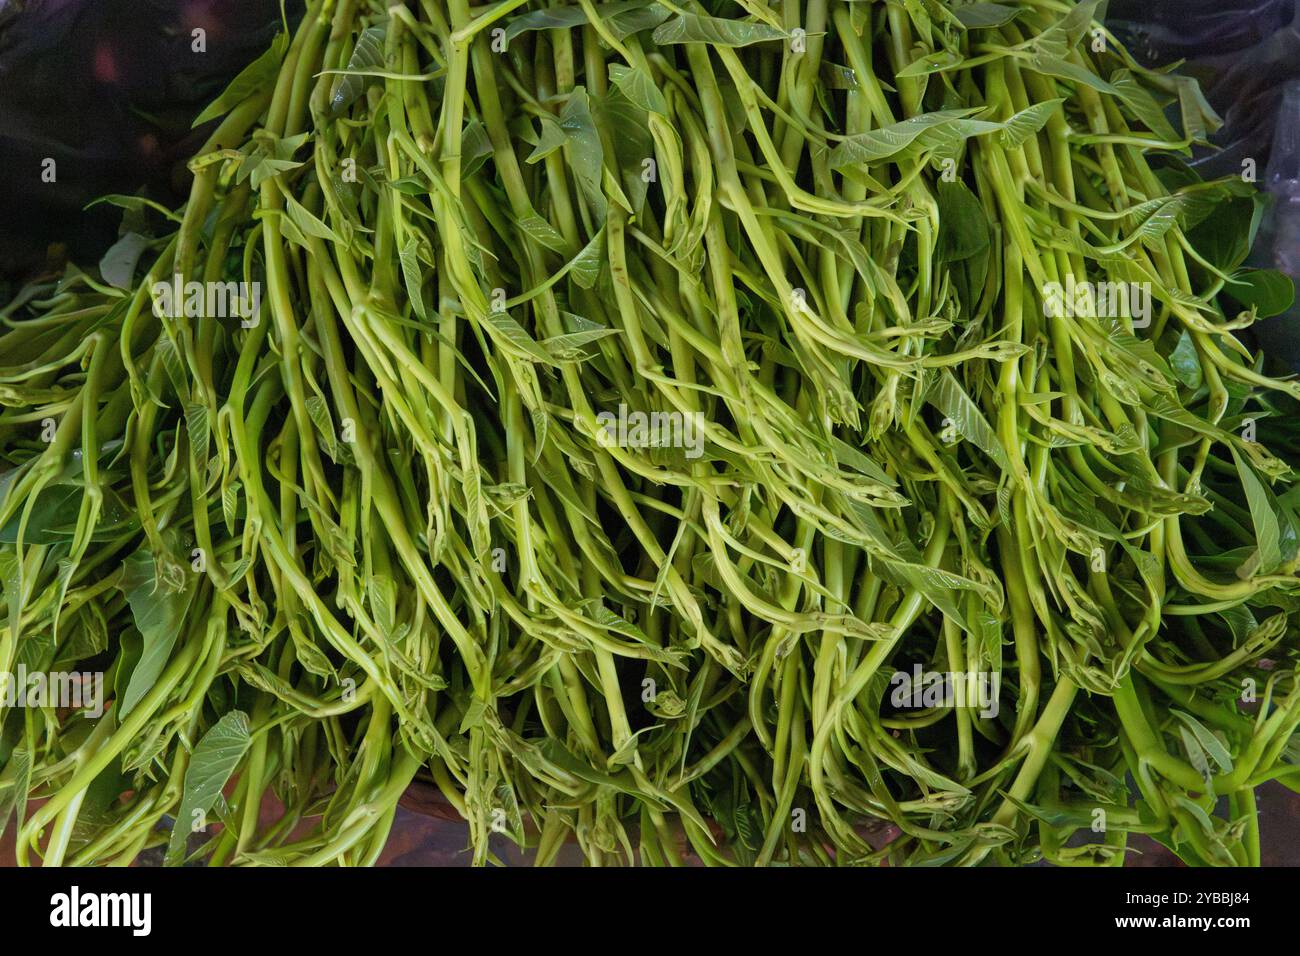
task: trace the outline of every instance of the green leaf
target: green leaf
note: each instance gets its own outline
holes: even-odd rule
[[[733,824],[739,843],[745,848],[752,852],[756,852],[761,848],[763,840],[763,828],[757,810],[752,803],[746,802],[736,807],[733,817]]]
[[[631,765],[635,762],[637,755],[637,738],[644,734],[650,733],[662,727],[659,723],[644,728],[630,735],[624,743],[607,758],[608,765],[612,768]]]
[[[269,48],[235,77],[224,91],[205,109],[196,118],[192,124],[192,129],[227,113],[245,100],[274,86],[284,55],[288,48],[289,39],[287,33],[278,33]]]
[[[1176,709],[1171,709],[1171,713],[1184,723],[1194,736],[1199,744],[1224,773],[1231,773],[1233,769],[1233,763],[1230,753],[1219,738],[1191,715]]]
[[[466,178],[472,176],[492,154],[493,149],[490,137],[484,124],[477,119],[468,122],[462,132],[461,147],[461,175]]]
[[[374,621],[384,633],[390,634],[396,629],[397,613],[397,585],[391,576],[380,574],[371,574],[367,582],[367,592]]]
[[[533,339],[526,329],[505,312],[491,312],[487,317],[487,322],[502,345],[519,357],[549,365],[556,365],[555,359]]]
[[[302,699],[289,682],[284,680],[263,665],[255,662],[240,664],[238,670],[239,675],[251,685],[296,706]]]
[[[222,791],[252,743],[247,714],[237,710],[224,715],[205,734],[193,751],[185,775],[181,801],[166,853],[165,864],[169,866],[179,865],[183,860],[188,839],[196,813],[207,815],[221,799]]]
[[[541,345],[559,361],[568,361],[577,360],[587,357],[588,353],[585,346],[609,336],[620,334],[622,330],[606,328],[582,317],[566,313],[567,324],[577,326],[576,330],[545,339]]]
[[[1270,499],[1269,493],[1252,468],[1241,456],[1236,447],[1230,447],[1247,500],[1255,533],[1259,559],[1259,572],[1266,574],[1276,569],[1281,560],[1281,532],[1277,514]]]
[[[984,289],[992,246],[992,227],[980,201],[961,180],[949,183],[940,178],[936,190],[936,199],[939,211],[939,231],[936,249],[936,260],[949,265],[949,273],[963,305],[973,309]]]
[[[287,138],[276,137],[262,131],[239,151],[243,158],[236,178],[242,182],[246,177],[254,189],[259,189],[267,181],[278,177],[281,173],[301,167],[304,163],[293,159],[294,154],[305,143],[309,136],[306,132]]]
[[[936,383],[927,396],[927,400],[938,408],[952,423],[959,433],[991,458],[1004,473],[1012,471],[1010,460],[997,435],[982,414],[978,406],[966,393],[949,370],[943,368]]]
[[[1103,0],[1080,0],[1062,19],[1035,38],[1032,45],[1043,54],[1055,57],[1065,57],[1079,42],[1090,26],[1097,13],[1097,8]]]
[[[1090,825],[1092,821],[1092,809],[1076,807],[1043,807],[1019,800],[1005,791],[999,791],[1002,795],[1023,812],[1051,827],[1058,828],[1077,828]]]
[[[101,204],[111,205],[125,210],[131,216],[141,219],[145,216],[146,210],[157,213],[179,225],[183,221],[183,217],[156,202],[141,196],[132,196],[120,194],[108,194],[99,197],[86,204],[85,209],[89,209]],[[124,221],[128,218],[124,216]]]
[[[871,479],[889,488],[897,487],[897,481],[887,474],[878,462],[849,445],[838,438],[832,437],[832,453],[839,464],[856,470]]]
[[[612,35],[620,40],[634,33],[657,26],[670,16],[670,12],[658,4],[640,0],[627,0],[627,2],[616,2],[597,5],[594,9]],[[508,44],[523,32],[539,30],[568,30],[585,25],[589,21],[586,12],[581,6],[556,6],[548,9],[532,11],[511,20],[505,28],[504,40]]]
[[[1210,135],[1222,127],[1223,121],[1208,102],[1196,80],[1187,76],[1178,76],[1176,82],[1176,88],[1184,131],[1186,136],[1198,143],[1208,143]]]
[[[574,174],[580,188],[590,203],[598,219],[603,220],[606,213],[606,201],[601,187],[604,158],[603,147],[591,111],[589,98],[584,87],[578,86],[568,96],[561,114],[560,123],[567,140],[566,159]]]
[[[1174,797],[1174,802],[1189,813],[1206,834],[1213,839],[1216,835],[1213,820],[1203,807],[1184,796],[1180,794]]]
[[[175,392],[179,396],[183,396],[187,393],[185,364],[179,353],[175,343],[169,335],[159,341],[155,348],[158,360],[162,365]]]
[[[508,22],[504,29],[504,40],[507,45],[524,32],[540,30],[568,30],[585,25],[588,21],[586,12],[581,6],[558,6],[547,9],[532,11],[514,18]],[[606,8],[613,5],[606,4]]]
[[[987,3],[982,2],[956,7],[953,11],[958,21],[967,29],[992,29],[1000,27],[1015,20],[1023,11],[1018,8],[996,3]]]
[[[937,183],[936,200],[939,210],[939,232],[935,255],[941,263],[959,262],[984,252],[990,248],[991,234],[989,223],[983,207],[978,198],[965,184],[959,181],[949,182],[941,180]]]
[[[1212,786],[1213,773],[1204,749],[1195,736],[1184,725],[1178,728],[1180,738],[1185,752],[1191,765],[1204,780],[1207,790]]]
[[[1180,334],[1176,347],[1170,355],[1169,362],[1172,371],[1178,381],[1187,387],[1194,390],[1202,386],[1203,374],[1200,357],[1188,332],[1184,329]]]
[[[384,22],[365,29],[357,40],[347,65],[349,71],[372,70],[384,66],[384,47],[388,24]],[[337,80],[330,99],[331,116],[337,117],[343,114],[362,94],[370,83],[374,81],[374,77],[359,75],[341,75]]]
[[[677,693],[671,690],[661,690],[646,705],[646,709],[653,715],[662,719],[676,720],[684,715],[686,711],[686,704]]]
[[[1254,195],[1244,196],[1231,196],[1215,204],[1201,222],[1187,232],[1187,238],[1200,255],[1216,267],[1226,272],[1237,270],[1246,259],[1253,244],[1263,214],[1263,203]]]
[[[177,588],[169,575],[162,575],[157,557],[145,547],[125,560],[121,589],[125,592],[135,624],[143,639],[142,657],[132,672],[118,712],[118,720],[124,719],[154,685],[169,659],[177,641],[187,629],[188,611],[195,592],[195,576],[188,573],[188,565],[180,573],[184,575],[182,587]]]
[[[536,144],[530,154],[525,158],[525,162],[531,164],[538,162],[558,149],[564,146],[567,141],[566,132],[559,122],[547,115],[540,118],[541,128],[541,133]]]
[[[543,408],[529,408],[530,420],[533,426],[535,451],[532,464],[536,464],[540,458],[545,447],[549,426],[549,417]]]
[[[610,14],[603,23],[618,40],[645,30],[653,30],[673,14],[670,10],[657,4],[651,4]],[[598,7],[597,12],[602,9]]]
[[[303,206],[296,199],[285,193],[285,211],[288,217],[301,233],[323,239],[332,242],[342,244],[342,239],[326,224]]]
[[[537,742],[543,759],[565,772],[588,782],[624,793],[630,796],[646,799],[650,796],[638,789],[628,773],[622,772],[614,774],[604,772],[595,768],[587,761],[577,756],[567,749],[561,741],[551,736]]]
[[[880,577],[896,586],[912,589],[919,592],[948,618],[964,628],[967,624],[954,598],[953,591],[969,591],[984,594],[986,590],[983,585],[954,573],[948,572],[911,561],[891,561],[881,560],[872,564]]]
[[[1109,83],[1090,71],[1062,58],[1040,54],[1027,61],[1028,68],[1036,72],[1088,86],[1100,92],[1112,95],[1118,95],[1118,91]]]
[[[999,137],[1000,145],[1007,149],[1015,149],[1032,136],[1036,135],[1045,125],[1064,99],[1058,98],[1037,103],[1015,114],[1006,121]]]
[[[28,546],[39,545],[67,544],[74,536],[84,494],[83,486],[79,483],[50,485],[41,492],[28,516],[23,542]],[[139,517],[128,510],[118,494],[109,487],[104,492],[104,510],[92,536],[95,541],[110,540],[113,536],[139,529]],[[24,515],[20,508],[0,530],[0,543],[12,545],[17,541],[18,529]],[[16,605],[10,604],[11,610],[16,610]]]
[[[606,26],[615,37],[620,40],[635,33],[655,28],[672,14],[668,9],[655,2],[645,6],[611,14],[605,21]]]
[[[403,177],[398,179],[390,181],[387,185],[391,188],[405,195],[418,196],[427,196],[429,192],[428,186],[424,181],[414,177]]]
[[[578,286],[585,289],[593,288],[599,275],[600,270],[606,261],[605,248],[605,232],[603,227],[575,257],[571,264],[569,275]]]
[[[560,253],[566,253],[569,247],[563,236],[547,221],[534,212],[516,221],[515,225],[531,238],[550,250]]]
[[[940,50],[913,61],[895,74],[899,78],[924,76],[953,69],[964,63],[966,58],[959,53],[948,50]]]
[[[1125,105],[1151,132],[1162,140],[1173,141],[1180,139],[1179,135],[1167,118],[1163,109],[1156,100],[1154,95],[1127,69],[1120,69],[1111,74],[1109,81],[1118,96]]]
[[[141,256],[148,246],[149,239],[132,231],[124,235],[104,254],[99,263],[100,273],[104,280],[114,287],[122,289],[134,289],[134,273]]]
[[[613,149],[615,168],[621,188],[627,199],[632,213],[639,216],[643,209],[650,184],[642,177],[642,162],[654,156],[654,142],[650,131],[647,111],[634,103],[617,85],[604,97],[597,101],[596,118],[609,137]]]
[[[872,163],[894,156],[910,147],[924,132],[953,123],[975,113],[975,109],[939,111],[911,118],[862,134],[850,137],[839,144],[831,151],[829,158],[830,167],[837,170],[850,166]]]
[[[668,117],[668,105],[662,93],[646,70],[614,64],[609,67],[610,79],[629,101],[644,111]]]
[[[413,310],[422,322],[428,320],[422,292],[424,277],[418,255],[419,241],[414,235],[408,240],[399,253],[399,259],[408,296]]]
[[[1079,0],[1074,7],[1054,29],[1058,29],[1065,34],[1067,45],[1071,48],[1078,44],[1090,27],[1093,21],[1098,18],[1098,9],[1106,0]]]
[[[1259,318],[1266,318],[1282,314],[1289,310],[1296,300],[1296,287],[1294,281],[1284,273],[1271,269],[1242,269],[1234,274],[1231,281],[1225,285],[1224,291],[1243,306],[1255,309]]]
[[[30,784],[30,774],[32,765],[30,753],[20,745],[12,751],[0,777],[0,837],[2,837],[11,816],[17,813],[17,824],[20,828],[24,821]],[[11,680],[16,678],[9,674]]]
[[[239,509],[239,494],[242,486],[240,482],[236,480],[222,488],[222,505],[223,517],[228,531],[233,532]]]
[[[198,403],[186,403],[185,408],[186,423],[191,449],[195,459],[200,465],[201,470],[206,463],[210,432],[209,423],[209,416],[207,407]]]
[[[1135,214],[1140,214],[1139,209],[1152,208],[1134,232],[1134,236],[1149,245],[1159,242],[1166,236],[1170,229],[1180,221],[1185,205],[1182,197],[1171,197],[1161,201],[1153,201],[1134,208]]]
[[[1243,645],[1259,627],[1259,623],[1248,607],[1243,604],[1228,608],[1217,612],[1217,616],[1226,624],[1232,635],[1234,648]]]
[[[661,24],[654,32],[652,39],[658,46],[696,42],[725,47],[741,47],[757,43],[789,39],[789,34],[771,25],[749,21],[724,19],[683,13]]]

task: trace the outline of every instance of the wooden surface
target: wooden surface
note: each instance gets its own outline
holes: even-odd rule
[[[387,845],[378,865],[388,867],[469,866],[468,827],[432,787],[418,785],[411,788],[399,807]],[[1276,784],[1269,784],[1259,790],[1259,806],[1263,866],[1300,866],[1300,796]],[[1129,843],[1137,852],[1131,853],[1127,865],[1138,867],[1177,866],[1181,864],[1168,850],[1143,837],[1134,837]],[[492,837],[492,850],[506,865],[527,865],[529,861],[506,837]],[[11,819],[0,842],[0,867],[14,867],[14,842],[13,823]],[[560,864],[572,866],[581,865],[582,857],[576,844],[569,844],[561,851]],[[162,861],[160,849],[146,855],[138,865],[157,865]],[[263,814],[268,822],[276,818],[279,808],[269,800]]]

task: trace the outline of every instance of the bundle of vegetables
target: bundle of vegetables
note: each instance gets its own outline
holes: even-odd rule
[[[1254,789],[1270,779],[1299,788],[1297,642],[1299,385],[1271,378],[1235,333],[1290,302],[1285,279],[1243,268],[1260,205],[1248,181],[1202,182],[1178,159],[1217,122],[1190,80],[1140,67],[1095,20],[1099,0],[959,4],[953,0],[618,0],[608,3],[312,0],[305,18],[204,113],[222,120],[194,161],[191,199],[177,213],[119,196],[134,230],[94,274],[76,270],[29,288],[0,312],[2,670],[104,672],[108,710],[5,707],[0,744],[0,819],[16,811],[21,862],[117,864],[164,843],[169,862],[363,864],[376,860],[404,790],[431,780],[468,822],[477,863],[499,832],[549,862],[573,839],[591,863],[840,864],[1123,863],[1131,834],[1147,834],[1195,864],[1258,863]],[[261,290],[259,309],[223,317],[206,294],[223,282]],[[987,678],[985,700],[950,699],[954,685],[898,674]],[[273,794],[285,813],[267,825],[262,806]]]

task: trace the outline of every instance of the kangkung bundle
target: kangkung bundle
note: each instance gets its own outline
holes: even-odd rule
[[[1194,864],[1258,864],[1255,789],[1270,780],[1300,789],[1300,630],[1300,389],[1250,348],[1249,325],[1290,305],[1289,280],[1244,266],[1263,204],[1248,177],[1204,182],[1185,161],[1219,122],[1190,79],[1139,65],[1098,21],[1100,2],[909,0],[498,0],[308,0],[306,13],[198,119],[220,121],[191,163],[192,191],[179,210],[123,195],[123,239],[102,262],[36,281],[0,308],[0,672],[102,690],[102,707],[0,697],[0,820],[17,829],[19,862],[119,865],[164,845],[168,863],[354,865],[376,861],[405,790],[434,786],[467,822],[474,861],[493,862],[507,839],[549,864],[572,841],[591,864],[1123,864],[1142,833]]]

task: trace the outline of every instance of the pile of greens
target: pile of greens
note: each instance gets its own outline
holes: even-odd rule
[[[311,0],[306,15],[198,118],[221,120],[193,162],[190,200],[176,212],[127,196],[123,240],[100,266],[35,283],[0,309],[0,672],[103,672],[109,708],[0,707],[0,820],[17,827],[19,862],[121,864],[164,844],[171,864],[369,864],[378,858],[403,791],[430,781],[467,820],[476,863],[499,833],[549,863],[572,840],[592,864],[1124,863],[1132,834],[1147,834],[1195,864],[1258,864],[1255,789],[1270,779],[1300,790],[1300,639],[1299,383],[1272,378],[1238,332],[1290,305],[1284,277],[1243,267],[1262,206],[1249,181],[1202,182],[1183,160],[1218,124],[1192,80],[1142,68],[1096,20],[1100,0],[959,3],[955,0],[499,0]],[[997,704],[899,706],[896,673],[990,676]],[[162,288],[256,282],[261,308],[242,321],[195,296],[161,309]],[[1152,308],[1107,315],[1091,297],[1048,309],[1053,289],[1086,283],[1146,289]],[[653,415],[649,434],[611,439],[606,415]]]

